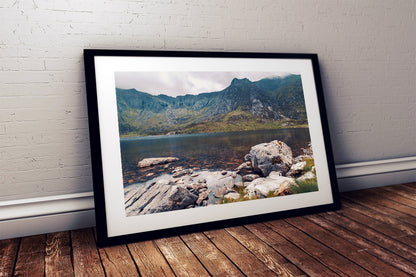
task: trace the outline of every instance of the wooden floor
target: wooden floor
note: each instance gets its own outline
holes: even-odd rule
[[[55,233],[0,241],[0,276],[170,276],[310,276],[416,276],[416,183],[415,183],[345,193],[341,194],[343,207],[340,211],[266,222],[135,243],[112,247],[96,249],[94,229],[87,229]]]

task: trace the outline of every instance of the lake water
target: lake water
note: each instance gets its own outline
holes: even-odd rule
[[[310,141],[309,128],[289,128],[287,129],[265,130],[245,131],[217,133],[208,133],[177,135],[156,136],[121,138],[120,141],[122,160],[124,186],[143,181],[153,178],[159,174],[166,173],[165,165],[142,169],[137,169],[137,162],[145,158],[158,157],[176,157],[180,160],[172,164],[172,166],[182,166],[185,168],[196,168],[214,170],[233,170],[244,161],[244,156],[249,153],[251,147],[257,144],[278,140],[285,142],[292,150],[294,157],[301,154],[301,148],[306,148]]]

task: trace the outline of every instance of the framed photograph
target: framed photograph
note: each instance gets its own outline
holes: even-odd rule
[[[84,50],[97,233],[99,246],[143,240],[234,225],[336,209],[340,206],[317,55],[306,54],[164,51],[100,50]]]

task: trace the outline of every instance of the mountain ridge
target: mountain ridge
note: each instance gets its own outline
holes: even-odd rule
[[[245,78],[240,79],[234,78],[228,87],[220,91],[207,92],[196,95],[188,94],[174,97],[163,94],[153,95],[133,89],[124,89],[116,88],[117,105],[120,136],[139,135],[157,135],[169,133],[181,133],[204,132],[260,128],[265,125],[269,128],[277,128],[292,125],[306,124],[306,112],[300,75],[289,75],[281,78],[267,78],[253,82]]]

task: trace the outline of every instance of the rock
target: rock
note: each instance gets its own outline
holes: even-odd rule
[[[221,172],[222,175],[227,175],[228,173],[228,172],[224,170],[222,171]]]
[[[198,196],[190,192],[186,189],[182,187],[171,188],[172,193],[169,197],[167,203],[161,203],[162,209],[167,210],[173,210],[182,209],[189,205],[195,203],[198,198]]]
[[[308,145],[308,148],[304,149],[302,149],[304,154],[309,156],[313,156],[313,152],[312,145],[310,142]]]
[[[152,166],[157,165],[169,163],[179,160],[179,158],[173,157],[159,157],[155,158],[147,158],[140,161],[137,165],[139,168],[143,168]]]
[[[185,184],[185,182],[183,178],[179,179],[178,179],[174,181],[176,184],[181,184],[179,185]]]
[[[245,157],[246,161],[251,161],[252,167],[254,171],[258,173],[262,176],[266,177],[273,171],[277,171],[282,172],[282,175],[285,175],[290,168],[292,164],[292,152],[289,146],[288,146],[283,142],[276,140],[268,143],[264,143],[253,146],[250,151]]]
[[[224,194],[224,199],[238,200],[240,198],[240,194],[236,192],[231,192],[227,193],[225,196]]]
[[[304,180],[316,178],[316,176],[313,172],[309,171],[307,172],[298,178],[298,180],[304,181]]]
[[[274,192],[274,194],[279,196],[288,195],[292,194],[291,187],[291,186],[296,184],[295,182],[285,181],[284,180]]]
[[[280,172],[273,171],[271,172],[270,173],[268,177],[274,179],[279,179],[282,175],[282,173]]]
[[[303,161],[292,165],[290,169],[287,173],[286,176],[295,177],[295,178],[300,176],[302,173],[306,165],[306,163],[307,162]]]
[[[177,178],[181,177],[185,175],[192,174],[193,172],[193,170],[191,169],[182,169],[184,170],[180,170],[176,172],[173,174],[173,178]]]
[[[293,159],[293,162],[294,164],[305,161],[305,159],[313,159],[313,156],[307,155],[301,155],[297,156],[297,157]]]
[[[218,198],[223,198],[224,196],[228,191],[228,189],[224,186],[225,187],[216,188],[214,191],[214,196]]]
[[[207,190],[205,191],[200,194],[199,195],[198,200],[197,198],[196,203],[199,207],[202,203],[202,202],[208,198],[210,191],[211,190]]]
[[[235,171],[239,171],[243,169],[251,169],[251,161],[247,161],[243,163],[235,169]]]
[[[225,182],[224,181],[224,185],[228,190],[232,190],[234,187],[234,182],[233,180],[229,180]]]
[[[251,182],[243,182],[243,185],[245,188],[251,184]]]
[[[246,187],[246,191],[250,198],[250,195],[260,195],[264,197],[268,196],[270,192],[275,192],[284,182],[285,186],[287,186],[291,184],[295,184],[295,182],[293,178],[281,176],[273,175],[273,177],[260,178],[256,179],[250,183],[250,185]]]
[[[258,174],[246,174],[248,175],[244,175],[242,178],[243,181],[246,182],[250,182],[260,177]]]
[[[171,173],[173,174],[178,172],[184,170],[182,166],[177,166],[179,167],[176,167],[173,169]]]
[[[125,201],[126,212],[127,216],[155,213],[186,208],[187,206],[195,204],[195,203],[199,196],[194,194],[185,188],[177,185],[170,181],[161,179],[155,182],[146,182],[144,186],[138,186],[133,189],[130,189]]]
[[[197,184],[193,184],[191,185],[192,189],[199,190],[203,188],[207,188],[207,184],[205,183],[199,183]]]

